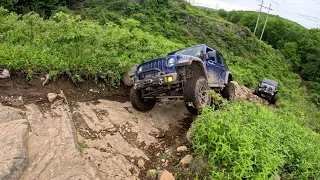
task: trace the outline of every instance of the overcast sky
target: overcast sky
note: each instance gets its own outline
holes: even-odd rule
[[[269,13],[277,15],[296,22],[307,28],[320,28],[320,0],[264,0],[263,5],[268,8],[271,2],[271,7],[273,10]],[[258,11],[260,7],[258,6],[261,4],[261,0],[194,0],[195,5],[208,6],[206,7],[216,8],[218,5],[218,9],[224,9],[229,11],[232,10],[245,10]],[[261,9],[265,12],[269,11],[265,8]]]

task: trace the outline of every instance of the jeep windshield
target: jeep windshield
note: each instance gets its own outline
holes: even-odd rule
[[[197,46],[190,47],[176,51],[168,54],[169,55],[188,55],[198,57],[203,56],[203,46],[201,45]]]
[[[262,80],[262,83],[268,84],[274,86],[278,86],[278,83],[272,80],[265,78]]]

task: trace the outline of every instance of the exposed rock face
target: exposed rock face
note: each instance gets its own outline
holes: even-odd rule
[[[76,149],[75,136],[72,129],[72,124],[68,107],[63,104],[57,106],[56,109],[49,110],[45,113],[40,112],[37,106],[32,104],[26,106],[27,111],[17,109],[0,105],[0,179],[8,180],[23,179],[21,180],[44,179],[83,179],[101,179],[100,175],[96,169],[92,166],[91,162],[81,157],[80,153]]]
[[[28,135],[30,128],[30,126],[27,120],[22,118],[18,109],[3,106],[0,104],[0,154],[0,179],[19,179],[19,178],[28,164],[28,154],[27,143]]]
[[[29,165],[20,179],[22,180],[41,179],[83,179],[81,180],[90,179],[101,179],[100,175],[90,162],[81,157],[80,153],[76,148],[76,141],[72,127],[72,122],[71,120],[68,106],[64,104],[57,105],[57,107],[45,113],[41,112],[35,104],[31,104],[26,106],[27,119],[30,123],[31,127],[31,131],[28,142],[29,150]]]
[[[86,158],[92,160],[105,179],[121,180],[124,179],[138,179],[140,172],[146,173],[148,177],[154,178],[157,174],[157,170],[149,171],[147,165],[150,163],[152,156],[148,157],[147,149],[159,143],[160,139],[156,137],[161,131],[169,131],[172,127],[170,125],[179,126],[179,120],[184,119],[188,114],[183,101],[171,101],[159,102],[155,108],[148,113],[142,113],[134,109],[130,102],[120,103],[120,102],[105,100],[100,100],[97,102],[78,102],[73,110],[73,118],[78,134],[78,141],[86,143],[83,153]],[[164,158],[160,162],[167,162]]]

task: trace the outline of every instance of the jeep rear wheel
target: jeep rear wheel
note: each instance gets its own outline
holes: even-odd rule
[[[139,90],[132,88],[130,94],[130,99],[131,103],[135,109],[140,110],[138,111],[143,111],[143,112],[151,110],[155,105],[156,103],[156,99],[146,99],[142,98],[142,95],[141,90]]]
[[[277,102],[278,98],[278,94],[277,93],[275,94],[274,95],[270,101],[271,104],[275,104]]]
[[[222,91],[221,96],[222,94],[222,97],[230,101],[234,101],[235,97],[235,85],[233,81],[230,81],[224,88]]]
[[[194,77],[189,79],[188,79],[185,85],[184,90],[184,100],[188,111],[193,114],[199,114],[202,112],[202,108],[205,106],[210,105],[211,101],[210,89],[208,85],[208,81],[203,77]]]

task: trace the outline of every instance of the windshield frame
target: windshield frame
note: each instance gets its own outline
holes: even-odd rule
[[[167,55],[185,55],[197,57],[201,58],[201,50],[204,56],[205,51],[204,53],[204,45],[197,45],[195,46],[188,47],[172,52]],[[183,52],[188,50],[194,50],[198,52],[194,52],[190,53],[192,52],[182,53]]]

